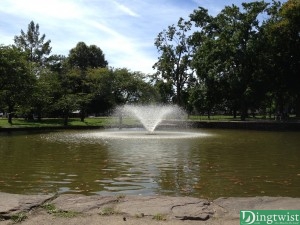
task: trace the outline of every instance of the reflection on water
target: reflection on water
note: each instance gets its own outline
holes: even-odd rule
[[[0,134],[0,191],[14,193],[24,193],[28,194],[60,192],[109,195],[118,193],[151,195],[155,194],[176,195],[189,195],[199,197],[214,198],[222,196],[256,196],[260,195],[300,197],[299,189],[300,183],[300,155],[299,148],[300,144],[299,133],[293,132],[269,132],[222,130],[193,130],[189,132],[201,134],[196,137],[184,138],[177,137],[173,138],[109,138],[102,134],[107,131],[68,131],[44,133],[22,132]]]

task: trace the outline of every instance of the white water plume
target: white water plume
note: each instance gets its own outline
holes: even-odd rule
[[[152,132],[153,132],[158,125],[164,120],[166,119],[171,120],[181,120],[185,118],[186,114],[181,108],[175,105],[125,105],[117,109],[117,113],[123,117],[130,117],[138,119],[142,124],[147,131]]]

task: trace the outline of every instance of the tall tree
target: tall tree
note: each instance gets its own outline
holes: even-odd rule
[[[78,42],[75,48],[73,48],[70,50],[68,58],[70,66],[74,68],[77,68],[81,70],[87,70],[87,68],[102,68],[106,67],[109,63],[105,60],[105,56],[100,48],[95,45],[92,45],[88,46],[83,42]]]
[[[29,99],[32,94],[33,88],[35,84],[35,77],[31,75],[26,59],[26,55],[18,49],[13,46],[0,46],[0,100],[5,107],[8,114],[8,122],[12,124],[12,118],[14,113],[18,106],[24,106],[29,105]]]
[[[195,54],[192,61],[192,65],[196,70],[199,82],[191,92],[190,101],[193,102],[193,107],[198,111],[205,111],[210,119],[211,112],[219,102],[223,101],[227,93],[228,92],[221,92],[224,90],[221,85],[222,85],[226,77],[221,74],[225,72],[221,62],[226,61],[228,56],[225,54],[224,48],[226,47],[224,41],[221,49],[216,38],[215,30],[216,26],[213,22],[213,17],[209,15],[207,10],[201,7],[200,7],[190,15],[191,21],[193,21],[198,30],[193,33],[192,40],[195,50]]]
[[[74,70],[80,70],[80,75],[77,79],[78,87],[76,91],[81,100],[78,103],[81,113],[81,121],[84,121],[88,106],[91,100],[91,84],[86,72],[88,69],[105,68],[108,64],[103,53],[101,49],[95,45],[88,46],[83,42],[78,42],[75,48],[71,49],[69,53],[68,60],[69,66]]]
[[[153,68],[156,68],[158,72],[157,72],[156,76],[160,76],[162,81],[163,79],[168,83],[172,83],[176,95],[174,99],[174,102],[179,105],[183,105],[182,98],[182,90],[184,89],[189,77],[193,75],[193,71],[190,69],[190,65],[192,54],[192,49],[190,43],[189,45],[191,25],[192,27],[191,21],[186,21],[182,18],[180,18],[176,27],[175,25],[169,26],[167,30],[160,32],[155,40],[155,45],[160,55],[157,62],[154,64]]]
[[[89,112],[98,113],[107,113],[115,107],[120,104],[131,103],[144,103],[155,102],[158,98],[158,94],[156,90],[152,85],[145,81],[145,75],[139,72],[133,72],[125,68],[120,69],[106,68],[99,68],[97,69],[90,69],[87,71],[87,75],[91,81],[93,90],[91,92],[95,95],[93,95],[91,103],[89,106]]]
[[[276,111],[282,115],[286,114],[291,105],[295,110],[298,118],[300,115],[300,78],[299,74],[300,68],[300,10],[300,1],[296,0],[290,0],[282,5],[278,3],[273,5],[268,11],[271,16],[269,20],[264,24],[263,37],[265,49],[265,72],[269,75],[269,79],[272,80],[272,96],[275,101]]]
[[[193,61],[200,79],[205,79],[208,84],[217,81],[227,81],[227,90],[230,94],[228,97],[230,98],[234,108],[240,109],[241,115],[241,119],[244,120],[247,114],[247,110],[253,97],[256,92],[254,82],[259,74],[257,68],[257,53],[258,47],[256,44],[259,37],[259,25],[258,16],[263,13],[267,6],[266,2],[262,2],[242,3],[243,8],[242,12],[239,7],[232,5],[231,7],[227,6],[214,18],[207,20],[208,17],[203,9],[199,11],[195,11],[192,16],[192,20],[201,27],[200,37],[203,42],[197,47],[197,51]],[[212,89],[215,85],[210,88],[207,84],[208,90]]]
[[[31,21],[28,26],[27,32],[25,33],[22,29],[21,31],[21,35],[17,36],[14,37],[14,39],[15,45],[23,51],[25,51],[28,55],[28,60],[32,62],[36,63],[40,66],[44,65],[46,58],[50,53],[52,48],[50,46],[50,40],[46,41],[45,40],[46,35],[44,34],[40,36],[39,25],[40,24],[35,24],[34,21]]]

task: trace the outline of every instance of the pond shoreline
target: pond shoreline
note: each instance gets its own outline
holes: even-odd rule
[[[112,225],[122,224],[200,224],[215,225],[219,224],[226,225],[240,224],[240,210],[299,210],[300,206],[300,198],[282,197],[239,197],[219,198],[212,201],[205,199],[190,197],[175,197],[155,195],[156,196],[128,196],[124,195],[110,196],[103,196],[97,195],[87,196],[79,194],[68,194],[26,195],[12,194],[0,192],[0,224],[11,224],[13,221],[31,225],[44,223],[44,225],[57,224],[114,224]]]
[[[225,129],[237,129],[246,130],[269,131],[300,131],[300,122],[272,121],[178,121],[163,121],[162,125],[159,125],[157,129],[170,128],[183,128],[185,129],[190,128],[194,128]],[[65,126],[28,126],[24,127],[20,126],[10,127],[0,127],[0,132],[21,131],[34,131],[57,130],[92,130],[110,128],[119,128],[119,125],[103,126],[105,125],[97,126],[86,125],[84,126],[79,126],[73,125]],[[135,125],[126,125],[124,124],[120,126],[123,128],[140,128],[143,126]]]
[[[189,122],[191,127],[196,128],[207,128],[228,129],[237,129],[265,131],[300,131],[300,122],[293,122],[271,121],[212,121],[214,122],[208,121],[196,121],[194,122]]]

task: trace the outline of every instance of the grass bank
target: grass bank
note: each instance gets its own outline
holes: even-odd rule
[[[0,127],[3,128],[16,128],[37,127],[63,127],[64,122],[62,118],[44,118],[40,121],[36,120],[28,120],[21,118],[14,118],[12,122],[12,124],[9,124],[7,119],[6,118],[2,118],[1,120],[0,118]],[[112,121],[112,119],[108,117],[98,117],[96,118],[86,118],[84,122],[81,122],[79,118],[73,118],[69,119],[68,127],[69,126],[108,126]]]
[[[7,118],[0,118],[0,128],[45,128],[49,127],[53,128],[57,127],[58,128],[65,127],[64,124],[64,120],[61,118],[44,118],[40,121],[36,120],[27,120],[23,118],[15,118],[12,120],[12,124],[8,123],[8,122]],[[84,122],[80,122],[80,118],[70,118],[68,121],[68,126],[69,128],[76,127],[104,127],[117,126],[119,123],[119,118],[113,117],[94,117],[92,118],[85,118]],[[123,119],[122,120],[122,124],[130,126],[140,124],[137,120],[129,118],[125,118]]]
[[[272,130],[300,130],[300,121],[296,118],[289,118],[289,120],[283,121],[275,121],[274,119],[256,118],[250,118],[245,121],[241,121],[228,116],[224,116],[220,115],[222,116],[217,116],[210,119],[199,118],[198,116],[190,116],[186,124],[187,126],[197,128],[206,128],[239,129]],[[86,118],[82,123],[79,118],[70,118],[67,128],[64,124],[63,118],[44,118],[40,121],[36,120],[28,120],[21,118],[14,118],[11,125],[9,124],[7,118],[0,118],[0,130],[9,130],[13,129],[17,130],[32,129],[45,129],[49,128],[54,129],[70,129],[74,128],[79,129],[91,128],[89,129],[104,127],[119,127],[119,118],[113,117],[95,117],[91,118]],[[126,127],[139,126],[141,125],[137,120],[129,118],[122,118],[122,126]]]

